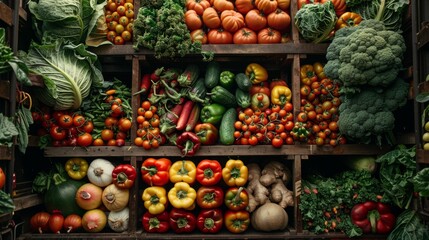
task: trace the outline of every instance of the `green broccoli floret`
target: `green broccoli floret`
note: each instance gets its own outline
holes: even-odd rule
[[[382,143],[382,139],[386,139],[389,143],[393,142],[392,137],[392,132],[395,120],[393,112],[406,104],[409,85],[401,79],[397,78],[394,82],[386,88],[369,88],[361,89],[361,93],[349,94],[342,96],[342,103],[339,107],[339,117],[338,124],[340,133],[345,135],[349,139],[358,143],[369,143],[373,141],[380,145]]]
[[[341,83],[343,90],[360,88],[367,85],[372,86],[380,86],[384,87],[390,85],[396,78],[399,72],[402,68],[402,58],[406,49],[404,40],[401,34],[390,30],[386,30],[382,22],[374,20],[363,20],[361,24],[355,27],[349,27],[341,29],[336,33],[332,42],[328,48],[326,56],[328,61],[324,69],[327,76]]]

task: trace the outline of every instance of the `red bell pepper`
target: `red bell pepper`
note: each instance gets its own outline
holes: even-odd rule
[[[222,177],[222,167],[220,163],[216,160],[203,159],[197,166],[196,175],[196,179],[201,185],[206,186],[212,186],[218,184]]]
[[[196,225],[196,218],[194,214],[190,211],[182,209],[173,208],[170,212],[170,216],[169,223],[170,221],[170,226],[175,233],[189,233],[193,231],[195,229]]]
[[[248,194],[244,188],[243,187],[237,188],[239,187],[231,187],[226,191],[225,195],[225,199],[224,201],[227,208],[235,211],[242,210],[246,209],[249,204],[249,199]]]
[[[187,132],[185,131],[177,138],[176,142],[176,146],[180,149],[183,156],[192,156],[197,152],[200,147],[201,144],[199,139],[197,135],[193,132]]]
[[[237,211],[227,210],[224,215],[224,219],[225,225],[228,231],[232,233],[241,233],[245,232],[248,228],[250,223],[250,215],[248,211],[242,210]]]
[[[142,218],[142,223],[144,231],[151,233],[162,233],[166,232],[170,229],[169,220],[169,213],[166,211],[163,212],[155,215],[148,212],[145,213]]]
[[[136,178],[137,174],[135,168],[130,164],[120,164],[113,169],[112,174],[113,183],[119,188],[126,189],[128,189],[132,187]]]
[[[390,207],[386,204],[380,202],[368,201],[363,203],[357,204],[353,207],[351,211],[351,215],[352,223],[354,224],[363,230],[363,233],[375,233],[384,234],[388,233],[395,227],[396,221],[396,217],[391,211]]]
[[[153,158],[147,158],[143,163],[141,169],[141,173],[143,181],[147,184],[151,186],[162,186],[168,183],[169,181],[169,169],[171,165],[171,161],[169,159],[165,158],[161,158],[157,159]]]
[[[196,200],[199,207],[204,209],[215,208],[222,206],[224,199],[224,193],[222,188],[218,186],[201,186],[197,191],[197,196]]]
[[[223,219],[222,210],[218,208],[214,209],[205,209],[201,210],[197,217],[197,227],[201,232],[206,233],[215,233],[219,232],[222,228],[223,224]]]

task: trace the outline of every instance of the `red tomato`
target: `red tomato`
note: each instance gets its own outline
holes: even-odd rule
[[[0,189],[4,187],[6,180],[5,174],[2,169],[1,167],[0,170]]]
[[[50,136],[55,140],[61,140],[65,139],[67,135],[67,131],[64,129],[56,125],[52,125],[50,129]]]
[[[73,124],[75,127],[79,127],[83,126],[83,125],[86,121],[85,117],[81,115],[77,115],[73,117]]]
[[[86,147],[91,145],[93,140],[92,135],[88,133],[83,133],[85,134],[79,135],[79,137],[77,139],[77,145],[79,146]]]
[[[249,28],[243,27],[234,33],[233,38],[233,43],[236,44],[256,44],[257,42],[257,35],[254,31]]]
[[[114,138],[114,132],[110,129],[103,129],[101,132],[101,137],[104,141],[108,141]]]
[[[280,148],[283,144],[284,140],[278,135],[276,135],[271,141],[272,146],[278,148]]]

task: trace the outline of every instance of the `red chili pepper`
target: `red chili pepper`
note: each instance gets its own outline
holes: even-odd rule
[[[183,156],[192,156],[197,152],[200,147],[201,144],[199,139],[197,135],[196,134],[192,132],[186,131],[187,132],[183,132],[177,139],[176,142],[176,146],[180,149]]]
[[[161,68],[158,68],[152,72],[151,76],[150,74],[150,79],[155,82],[159,81],[160,79],[161,74],[164,72],[164,67],[159,67]]]
[[[117,166],[116,166],[112,172],[112,176],[113,182],[118,188],[124,188],[128,189],[132,187],[136,178],[137,174],[135,168],[130,164],[121,164]]]
[[[201,186],[197,191],[197,195],[196,200],[197,204],[200,208],[207,209],[216,208],[221,207],[224,201],[224,193],[222,188],[218,186]]]
[[[223,219],[222,210],[218,208],[214,209],[205,209],[201,210],[197,217],[197,227],[201,232],[206,233],[215,233],[219,232],[222,228],[223,224]]]
[[[203,159],[197,166],[196,177],[196,179],[201,185],[206,186],[211,186],[215,185],[221,180],[222,176],[222,167],[220,163],[216,160]]]
[[[163,212],[155,215],[148,212],[145,213],[142,218],[142,224],[143,228],[146,232],[153,233],[157,232],[159,233],[163,233],[168,231],[170,227],[169,222],[169,213],[166,211]]]
[[[363,203],[357,204],[352,208],[351,213],[352,222],[357,226],[362,229],[364,233],[376,233],[385,234],[390,232],[394,228],[396,221],[396,217],[391,211],[390,207],[386,204],[380,202],[368,201]]]
[[[162,186],[168,183],[169,181],[169,169],[171,165],[171,161],[169,159],[165,158],[156,159],[154,158],[147,158],[143,163],[141,168],[141,172],[142,178],[146,184],[150,185],[151,186]]]
[[[149,74],[144,74],[141,81],[140,90],[132,95],[137,95],[141,93],[147,94],[150,90],[151,84],[151,75]]]
[[[173,208],[170,212],[170,216],[169,214],[170,220],[170,225],[173,231],[177,233],[189,233],[193,231],[195,229],[196,225],[196,218],[194,214],[190,211],[182,209]]]

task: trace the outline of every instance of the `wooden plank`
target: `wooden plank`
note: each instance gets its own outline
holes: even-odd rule
[[[216,57],[223,56],[233,57],[236,56],[251,56],[256,55],[260,57],[262,55],[281,56],[289,53],[292,54],[309,53],[317,55],[318,54],[325,54],[328,44],[295,43],[290,42],[283,44],[212,44],[206,44],[202,46],[202,50],[214,52]],[[153,51],[146,49],[135,50],[132,45],[128,44],[124,45],[105,45],[94,48],[90,48],[90,50],[100,56],[117,55],[153,55]],[[197,54],[190,54],[190,56],[194,56]]]
[[[28,208],[42,204],[43,204],[43,198],[38,194],[28,194],[30,195],[20,196],[22,197],[17,197],[13,199],[15,207],[15,211],[23,210]]]
[[[270,145],[259,145],[255,146],[245,145],[236,145],[226,146],[220,145],[206,146],[202,146],[195,156],[275,156],[298,155],[356,155],[360,154],[367,155],[373,155],[387,152],[392,148],[388,146],[380,147],[373,145],[367,145],[349,144],[333,147],[329,145],[322,146],[303,144],[297,144],[295,145],[285,145],[280,148],[275,148]],[[78,147],[47,147],[44,151],[45,157],[94,157],[101,156],[120,157],[129,156],[142,157],[146,156],[157,157],[180,157],[181,153],[176,146],[162,146],[156,149],[145,150],[141,147],[132,145],[130,146],[117,147],[107,146],[91,146],[86,148]]]
[[[429,164],[429,151],[421,149],[417,149],[416,152],[416,159],[417,163],[424,164]]]
[[[297,231],[298,232],[302,232],[303,229],[302,218],[301,212],[299,208],[301,191],[302,177],[301,164],[301,160],[302,160],[300,155],[295,155],[294,158],[293,173],[294,185],[293,183],[294,201],[294,223],[295,223],[294,227]]]
[[[10,26],[14,25],[13,24],[13,12],[11,8],[4,3],[2,2],[0,2],[0,20],[1,20]]]
[[[2,145],[0,147],[0,160],[12,160],[12,148]]]
[[[0,80],[0,98],[2,98],[8,100],[10,99],[10,81],[8,80]]]

